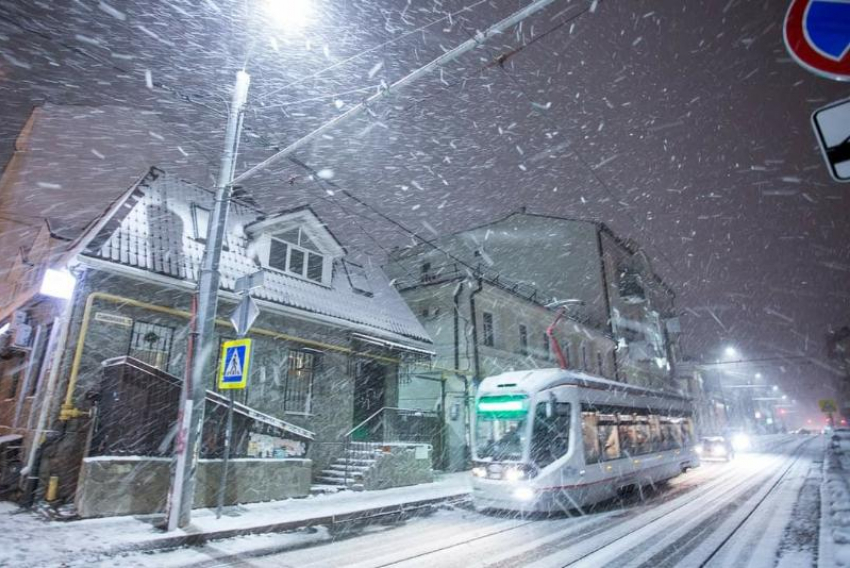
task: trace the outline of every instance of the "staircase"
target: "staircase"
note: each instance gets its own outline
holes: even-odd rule
[[[363,490],[363,476],[376,463],[376,453],[380,453],[379,444],[364,442],[350,442],[344,457],[337,458],[330,466],[320,472],[312,489],[313,492],[334,492],[349,489],[357,491]]]

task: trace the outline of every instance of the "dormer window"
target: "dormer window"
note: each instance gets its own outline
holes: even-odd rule
[[[325,272],[327,263],[326,256],[322,254],[310,238],[301,228],[299,227],[270,236],[268,260],[268,267],[295,275],[315,282],[322,283],[326,281]]]
[[[328,229],[307,206],[296,210],[285,212],[266,218],[261,218],[245,227],[246,235],[256,243],[256,250],[260,263],[264,268],[325,286],[331,286],[334,275],[334,262],[345,257],[345,251]]]

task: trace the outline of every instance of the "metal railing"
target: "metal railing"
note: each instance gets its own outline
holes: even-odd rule
[[[102,378],[93,397],[97,409],[88,455],[109,455],[171,456],[181,385],[179,378],[131,357],[119,357],[104,361]],[[233,456],[247,458],[250,434],[261,434],[287,441],[293,453],[304,455],[315,436],[312,432],[261,412],[245,404],[235,403]],[[205,400],[206,408],[201,449],[202,458],[220,458],[223,445],[227,399],[225,395],[207,390]]]
[[[343,437],[345,464],[345,482],[349,481],[349,468],[351,460],[351,450],[354,443],[371,444],[377,446],[382,445],[406,443],[411,444],[428,444],[435,448],[442,448],[443,440],[443,426],[442,418],[438,412],[390,407],[382,407],[345,433]],[[436,451],[431,455],[437,455]]]

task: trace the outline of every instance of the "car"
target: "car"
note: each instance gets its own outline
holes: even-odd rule
[[[734,449],[730,441],[722,436],[706,436],[701,438],[699,444],[695,447],[701,458],[705,460],[718,459],[729,461],[734,457]]]
[[[805,428],[801,428],[797,430],[794,433],[798,435],[811,435],[813,432],[810,430]]]

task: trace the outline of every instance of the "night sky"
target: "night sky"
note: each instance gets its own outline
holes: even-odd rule
[[[329,178],[330,184],[288,161],[245,185],[261,205],[270,210],[310,203],[343,241],[381,256],[391,247],[409,245],[414,239],[340,192],[346,190],[417,232],[430,236],[478,225],[525,206],[533,212],[601,220],[644,247],[658,272],[677,292],[688,355],[711,362],[733,343],[747,360],[792,356],[781,365],[740,368],[741,377],[760,372],[805,402],[831,394],[835,373],[829,369],[825,341],[828,331],[850,323],[850,237],[848,188],[829,179],[808,120],[813,109],[850,95],[846,85],[812,75],[790,60],[781,38],[787,0],[656,1],[608,0],[597,3],[560,1],[523,23],[519,29],[471,53],[301,152],[296,159]],[[301,32],[276,27],[263,11],[263,0],[145,1],[0,3],[0,161],[5,164],[31,107],[42,102],[83,105],[118,104],[155,112],[217,163],[233,72],[246,63],[253,79],[239,171],[269,155],[271,146],[289,143],[360,100],[525,4],[513,1],[314,2],[314,17]],[[474,6],[463,14],[429,25],[468,4]]]

